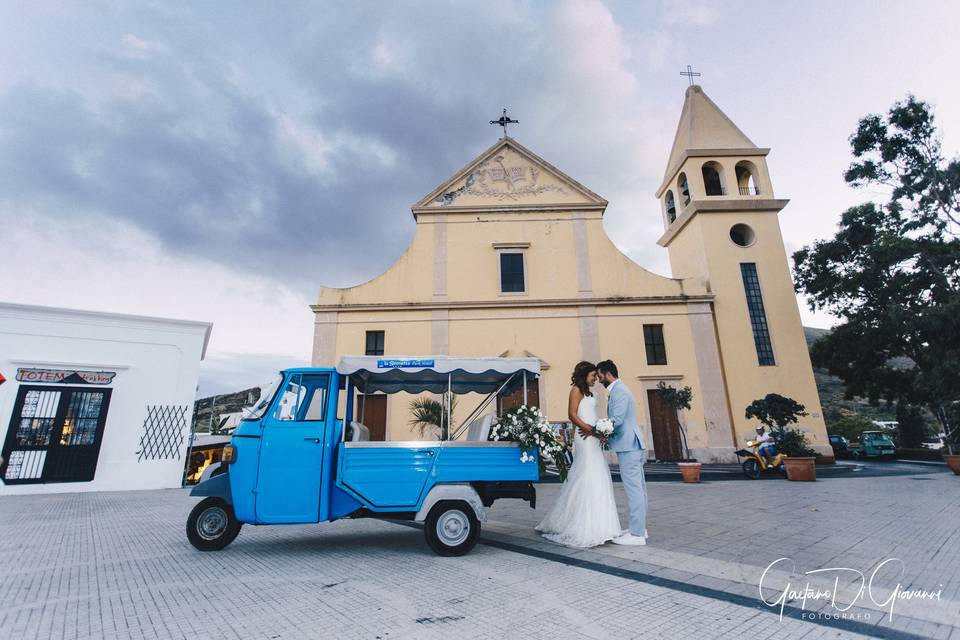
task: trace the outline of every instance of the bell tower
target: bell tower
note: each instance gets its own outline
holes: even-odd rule
[[[809,415],[799,422],[815,449],[832,458],[778,218],[789,200],[776,199],[765,159],[770,149],[757,147],[696,84],[687,88],[678,127],[662,184],[656,194],[661,204],[664,232],[657,243],[668,249],[673,277],[698,279],[714,297],[712,308],[724,379],[737,444],[741,445],[757,426],[743,416],[747,405],[769,393],[778,393],[804,404]]]

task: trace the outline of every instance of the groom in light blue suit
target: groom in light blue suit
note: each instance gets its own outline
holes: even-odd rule
[[[617,366],[610,360],[605,360],[597,364],[599,380],[608,390],[608,403],[607,414],[615,429],[607,441],[609,449],[616,452],[619,464],[621,480],[628,498],[629,514],[629,529],[613,541],[617,544],[630,545],[646,545],[646,528],[647,498],[644,473],[644,465],[646,453],[641,432],[636,417],[636,402],[629,388],[620,380]]]

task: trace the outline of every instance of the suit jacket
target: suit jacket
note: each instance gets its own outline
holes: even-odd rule
[[[607,414],[614,426],[614,431],[608,441],[608,448],[615,452],[622,452],[638,448],[645,449],[643,440],[636,416],[636,404],[633,394],[621,379],[613,386],[608,399]]]

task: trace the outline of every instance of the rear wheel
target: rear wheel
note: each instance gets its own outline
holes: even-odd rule
[[[231,505],[221,498],[215,497],[207,497],[196,505],[188,517],[186,528],[187,537],[192,545],[197,549],[203,551],[213,551],[222,549],[231,543],[237,536],[242,525],[236,518]]]
[[[435,553],[442,556],[460,556],[469,552],[475,545],[480,534],[481,525],[470,505],[463,501],[448,501],[439,503],[432,508],[425,521],[425,536],[428,544]]]
[[[759,479],[761,472],[759,462],[754,459],[747,459],[742,465],[743,473],[750,479]]]

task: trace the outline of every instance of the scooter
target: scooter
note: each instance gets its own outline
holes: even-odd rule
[[[738,458],[746,458],[741,465],[743,471],[747,478],[752,479],[759,479],[762,473],[768,471],[778,471],[785,474],[785,467],[783,463],[785,456],[778,452],[772,459],[768,460],[759,453],[760,443],[754,440],[748,440],[747,445],[751,450],[741,449],[735,452]]]

